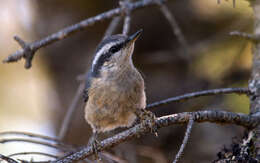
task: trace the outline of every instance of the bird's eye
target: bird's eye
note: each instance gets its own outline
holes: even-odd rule
[[[109,52],[113,53],[117,53],[115,52],[119,51],[120,47],[118,46],[112,46],[109,50]]]

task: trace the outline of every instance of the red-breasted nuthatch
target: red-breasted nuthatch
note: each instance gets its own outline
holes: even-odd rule
[[[152,113],[144,110],[146,106],[146,99],[144,81],[141,75],[135,67],[132,60],[132,55],[135,42],[143,30],[140,30],[130,36],[120,35],[113,35],[106,38],[100,43],[97,49],[88,78],[86,86],[85,95],[86,106],[85,107],[85,120],[91,125],[93,132],[92,143],[96,141],[96,137],[98,133],[103,132],[110,131],[119,127],[130,127],[135,121],[138,116],[141,120],[145,120],[147,115],[153,120],[155,117]]]

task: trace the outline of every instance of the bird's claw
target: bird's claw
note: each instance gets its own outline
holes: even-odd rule
[[[99,150],[101,146],[100,142],[95,138],[91,138],[90,142],[88,143],[88,147],[89,145],[92,149],[94,154],[94,159],[100,161],[101,159],[98,154],[99,154]]]
[[[140,115],[139,113],[139,117],[141,121],[141,125],[149,128],[152,134],[153,132],[157,138],[158,136],[158,132],[157,132],[158,130],[156,126],[156,116],[150,111],[144,109],[140,109],[141,113]]]

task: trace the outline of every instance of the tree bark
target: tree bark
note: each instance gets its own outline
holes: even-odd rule
[[[250,114],[258,114],[260,111],[260,42],[258,41],[254,41],[255,44],[252,50],[253,52],[253,61],[252,70],[251,79],[249,82],[249,88],[252,93],[253,93],[250,98]],[[252,0],[251,3],[252,8],[254,13],[254,34],[255,36],[260,34],[260,0]],[[259,155],[260,153],[260,125],[259,125],[252,131],[255,133],[256,139],[255,144],[256,150],[256,154]]]

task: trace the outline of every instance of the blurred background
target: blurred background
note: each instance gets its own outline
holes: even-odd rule
[[[237,1],[234,9],[231,1],[222,1],[218,5],[216,0],[168,0],[167,5],[176,18],[190,47],[190,53],[187,54],[173,33],[170,24],[156,6],[136,11],[132,14],[130,34],[141,28],[145,31],[137,42],[134,54],[134,63],[142,73],[146,82],[147,102],[149,103],[190,92],[223,87],[246,87],[249,79],[251,66],[251,44],[247,41],[229,36],[229,32],[236,30],[251,32],[253,24],[252,10],[246,0]],[[7,131],[26,131],[55,137],[58,133],[63,119],[68,108],[71,103],[79,84],[77,77],[85,72],[90,65],[97,45],[100,41],[110,21],[100,22],[63,40],[41,49],[37,53],[34,59],[32,68],[28,70],[24,69],[24,61],[11,64],[0,64],[0,132]],[[1,0],[0,11],[1,22],[0,31],[0,61],[20,48],[12,38],[17,35],[29,42],[40,39],[65,27],[118,6],[118,0],[76,0],[72,1],[54,0],[35,1],[31,0]],[[175,156],[181,144],[186,126],[179,125],[161,129],[158,138],[151,135],[122,144],[109,151],[127,162],[151,162],[164,163],[171,162]],[[209,162],[217,158],[217,152],[231,143],[234,137],[239,137],[243,135],[243,128],[231,125],[223,126],[212,124],[195,124],[192,133],[181,162]],[[221,109],[236,112],[249,113],[249,102],[247,97],[243,95],[226,95],[222,96],[203,97],[182,103],[168,105],[154,109],[153,112],[158,116],[181,112],[211,109]],[[84,112],[82,104],[78,104],[72,122],[64,140],[67,143],[77,145],[85,145],[91,133],[91,129],[84,119]],[[33,145],[29,143],[13,142],[0,145],[0,153],[6,155],[17,152],[34,151],[43,151],[55,154],[56,150],[39,145]],[[122,21],[115,32],[120,34],[122,30]],[[50,159],[42,157],[33,157],[34,161]],[[25,158],[30,161],[31,156]]]

